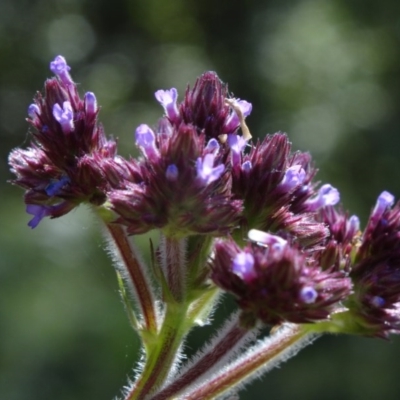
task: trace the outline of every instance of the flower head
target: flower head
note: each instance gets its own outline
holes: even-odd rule
[[[117,182],[114,175],[120,170],[120,160],[116,163],[116,141],[107,139],[102,128],[97,122],[98,107],[95,95],[88,91],[82,100],[69,73],[70,68],[63,56],[58,56],[50,63],[50,68],[58,77],[49,79],[45,83],[45,94],[38,93],[33,104],[28,107],[29,121],[33,128],[31,146],[26,150],[19,148],[14,149],[8,157],[12,172],[17,176],[13,183],[26,189],[25,201],[29,206],[28,211],[35,210],[35,219],[29,226],[35,226],[45,216],[55,217],[63,215],[83,201],[98,205],[105,201],[107,190],[114,184],[123,185],[124,178],[132,178],[128,167],[124,168],[124,173]],[[115,168],[111,171],[110,164],[115,164]]]
[[[214,235],[229,232],[238,222],[242,206],[241,201],[232,199],[229,176],[226,166],[226,158],[221,147],[214,138],[206,142],[204,134],[199,134],[196,127],[182,123],[177,128],[163,118],[154,132],[148,128],[139,127],[136,132],[144,134],[139,138],[137,134],[137,143],[142,150],[144,157],[138,164],[144,180],[136,184],[132,184],[121,190],[112,190],[108,193],[110,208],[119,215],[118,221],[126,225],[129,233],[142,233],[158,227],[168,236],[180,237],[193,234],[210,234]]]
[[[354,285],[354,293],[346,304],[349,310],[347,314],[342,317],[349,321],[347,329],[351,332],[370,336],[387,337],[391,333],[400,333],[400,207],[398,203],[392,208],[395,199],[389,192],[383,192],[378,198],[376,205],[371,214],[366,228],[361,238],[358,250],[354,258],[354,263],[350,272],[350,276]]]
[[[316,266],[312,266],[302,253],[280,238],[275,238],[271,235],[265,235],[263,245],[249,244],[242,250],[232,241],[218,240],[215,249],[215,256],[211,265],[213,281],[223,289],[234,294],[243,313],[245,322],[258,319],[268,324],[276,324],[286,321],[298,323],[304,323],[327,319],[340,306],[340,302],[348,296],[351,290],[351,282],[342,272],[325,271]]]

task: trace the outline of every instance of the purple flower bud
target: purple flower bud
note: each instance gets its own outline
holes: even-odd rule
[[[53,107],[53,115],[57,122],[59,122],[62,128],[63,132],[67,134],[74,130],[74,126],[73,117],[74,119],[73,110],[71,104],[68,100],[63,103],[63,109],[57,102]]]
[[[278,236],[274,235],[255,229],[251,229],[248,233],[248,238],[258,244],[274,248],[275,250],[282,249],[283,249],[285,245],[286,247],[287,241],[282,238]]]
[[[248,160],[243,163],[241,169],[242,167],[242,171],[246,172],[250,172],[250,171],[252,168],[252,164],[250,160]]]
[[[347,228],[348,234],[351,238],[352,237],[359,231],[360,227],[360,222],[359,218],[355,215],[352,215],[347,222]]]
[[[135,137],[137,146],[141,148],[143,152],[147,157],[148,159],[153,160],[158,159],[159,155],[155,143],[155,134],[147,124],[142,124],[138,126],[135,132]]]
[[[243,280],[246,281],[251,281],[256,277],[256,273],[254,269],[254,258],[252,254],[248,252],[242,252],[238,253],[232,262],[232,272]]]
[[[45,188],[45,190],[48,196],[56,196],[64,186],[70,182],[70,181],[69,177],[65,176],[62,177],[62,178],[51,183]]]
[[[236,112],[233,108],[232,111],[226,121],[225,128],[226,132],[234,132],[240,124],[240,119]],[[235,101],[235,105],[239,108],[244,118],[251,114],[252,108],[252,104],[244,100],[240,100],[236,99]]]
[[[213,138],[209,140],[205,149],[205,150],[209,151],[213,153],[217,153],[220,147],[219,143],[218,142],[215,138]]]
[[[379,308],[383,307],[386,303],[385,299],[379,296],[375,296],[371,298],[370,302],[374,307]]]
[[[315,302],[318,296],[318,294],[316,290],[312,287],[308,286],[306,286],[302,288],[300,292],[300,297],[301,301],[307,304],[311,304]]]
[[[169,90],[159,90],[155,92],[155,96],[157,100],[163,107],[165,111],[167,116],[171,122],[175,122],[179,116],[179,112],[177,104],[177,100],[178,94],[176,88],[172,88]]]
[[[391,207],[394,203],[394,199],[395,199],[393,195],[386,191],[385,191],[380,194],[378,198],[374,209],[372,212],[370,219],[372,222],[372,220],[377,222],[381,217],[386,210],[387,208]]]
[[[303,183],[306,176],[306,172],[305,171],[302,167],[301,165],[295,165],[290,167],[289,167],[286,171],[282,180],[280,184],[280,188],[286,191],[290,191],[292,190]]]
[[[315,211],[326,206],[332,206],[338,203],[340,199],[340,195],[338,190],[329,184],[325,184],[320,188],[316,197],[309,200],[306,204],[309,211]]]
[[[232,165],[233,167],[238,166],[240,165],[241,159],[241,155],[242,151],[248,142],[243,137],[236,134],[229,134],[228,137],[228,144],[231,149],[232,153]]]
[[[168,166],[166,170],[166,176],[167,180],[172,181],[176,181],[178,177],[179,173],[177,166],[174,164],[172,164]]]
[[[91,92],[86,92],[85,95],[84,99],[85,101],[85,111],[88,117],[95,115],[98,109],[97,104],[97,100],[95,94]]]
[[[31,104],[28,108],[28,116],[34,121],[41,112],[39,107],[35,104]]]
[[[201,157],[198,158],[196,163],[197,175],[198,179],[205,185],[207,185],[216,180],[221,176],[225,169],[225,166],[222,164],[217,165],[219,166],[213,167],[214,163],[215,155],[210,153],[205,155],[203,160]]]
[[[61,82],[65,84],[66,85],[73,84],[73,82],[68,71],[71,69],[67,64],[65,59],[64,57],[59,55],[50,64],[50,70],[56,75],[60,78]]]

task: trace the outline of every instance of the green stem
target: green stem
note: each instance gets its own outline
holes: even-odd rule
[[[221,363],[225,358],[232,359],[244,344],[248,341],[255,338],[257,330],[249,331],[239,326],[238,313],[228,321],[225,327],[220,330],[217,337],[212,340],[205,348],[201,350],[200,354],[197,359],[195,358],[193,362],[189,362],[182,372],[167,386],[150,399],[153,400],[165,400],[179,397],[179,393],[201,377],[206,374],[212,374],[215,368],[216,364]]]
[[[188,324],[186,316],[187,312],[187,306],[180,303],[168,303],[166,313],[160,332],[157,339],[151,345],[146,348],[146,352],[147,356],[144,368],[140,376],[131,390],[125,398],[125,400],[142,400],[150,393],[160,387],[172,370],[177,359],[179,350],[190,328]]]

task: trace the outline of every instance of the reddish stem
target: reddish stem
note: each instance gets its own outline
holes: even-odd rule
[[[192,383],[203,374],[208,371],[219,361],[234,348],[237,343],[249,332],[235,324],[219,342],[212,346],[211,351],[205,354],[191,367],[171,384],[154,396],[151,400],[165,400],[178,393]]]
[[[125,230],[121,226],[113,224],[106,224],[108,230],[112,238],[130,278],[138,299],[139,305],[143,314],[146,330],[153,332],[157,332],[157,325],[156,314],[154,306],[154,300],[150,289],[150,285],[142,269],[142,266],[134,253],[126,235]]]
[[[299,326],[294,326],[286,334],[273,337],[258,351],[254,351],[248,354],[231,364],[231,366],[224,369],[215,375],[213,379],[207,381],[196,389],[181,397],[186,400],[204,400],[213,399],[224,392],[234,387],[261,368],[267,363],[278,357],[306,336],[306,332]],[[312,342],[310,341],[304,341],[303,346]],[[303,347],[299,344],[297,350]],[[297,352],[296,350],[293,355]]]

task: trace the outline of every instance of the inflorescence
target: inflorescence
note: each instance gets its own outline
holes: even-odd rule
[[[95,95],[89,91],[80,97],[65,59],[58,55],[49,67],[56,76],[45,81],[44,94],[38,92],[28,110],[32,141],[28,149],[16,148],[10,153],[9,162],[15,178],[12,183],[25,189],[26,212],[33,216],[28,225],[34,229],[44,217],[56,218],[66,214],[83,202],[101,211],[111,225],[123,227],[130,236],[158,229],[167,240],[209,236],[212,242],[212,250],[206,260],[206,271],[191,281],[207,287],[216,286],[234,296],[241,311],[240,322],[245,329],[250,329],[260,322],[271,326],[288,322],[310,325],[310,330],[340,332],[387,338],[390,333],[400,333],[400,205],[388,191],[380,195],[363,232],[358,218],[343,211],[338,190],[329,184],[320,185],[314,180],[316,173],[310,154],[292,150],[287,134],[278,133],[253,140],[245,122],[253,107],[249,102],[232,97],[227,87],[214,72],[206,72],[197,79],[193,87],[188,87],[180,103],[176,89],[158,90],[154,95],[165,113],[155,126],[142,124],[134,131],[134,141],[142,155],[136,159],[126,159],[118,154],[116,140],[107,137],[98,119],[99,109]]]

